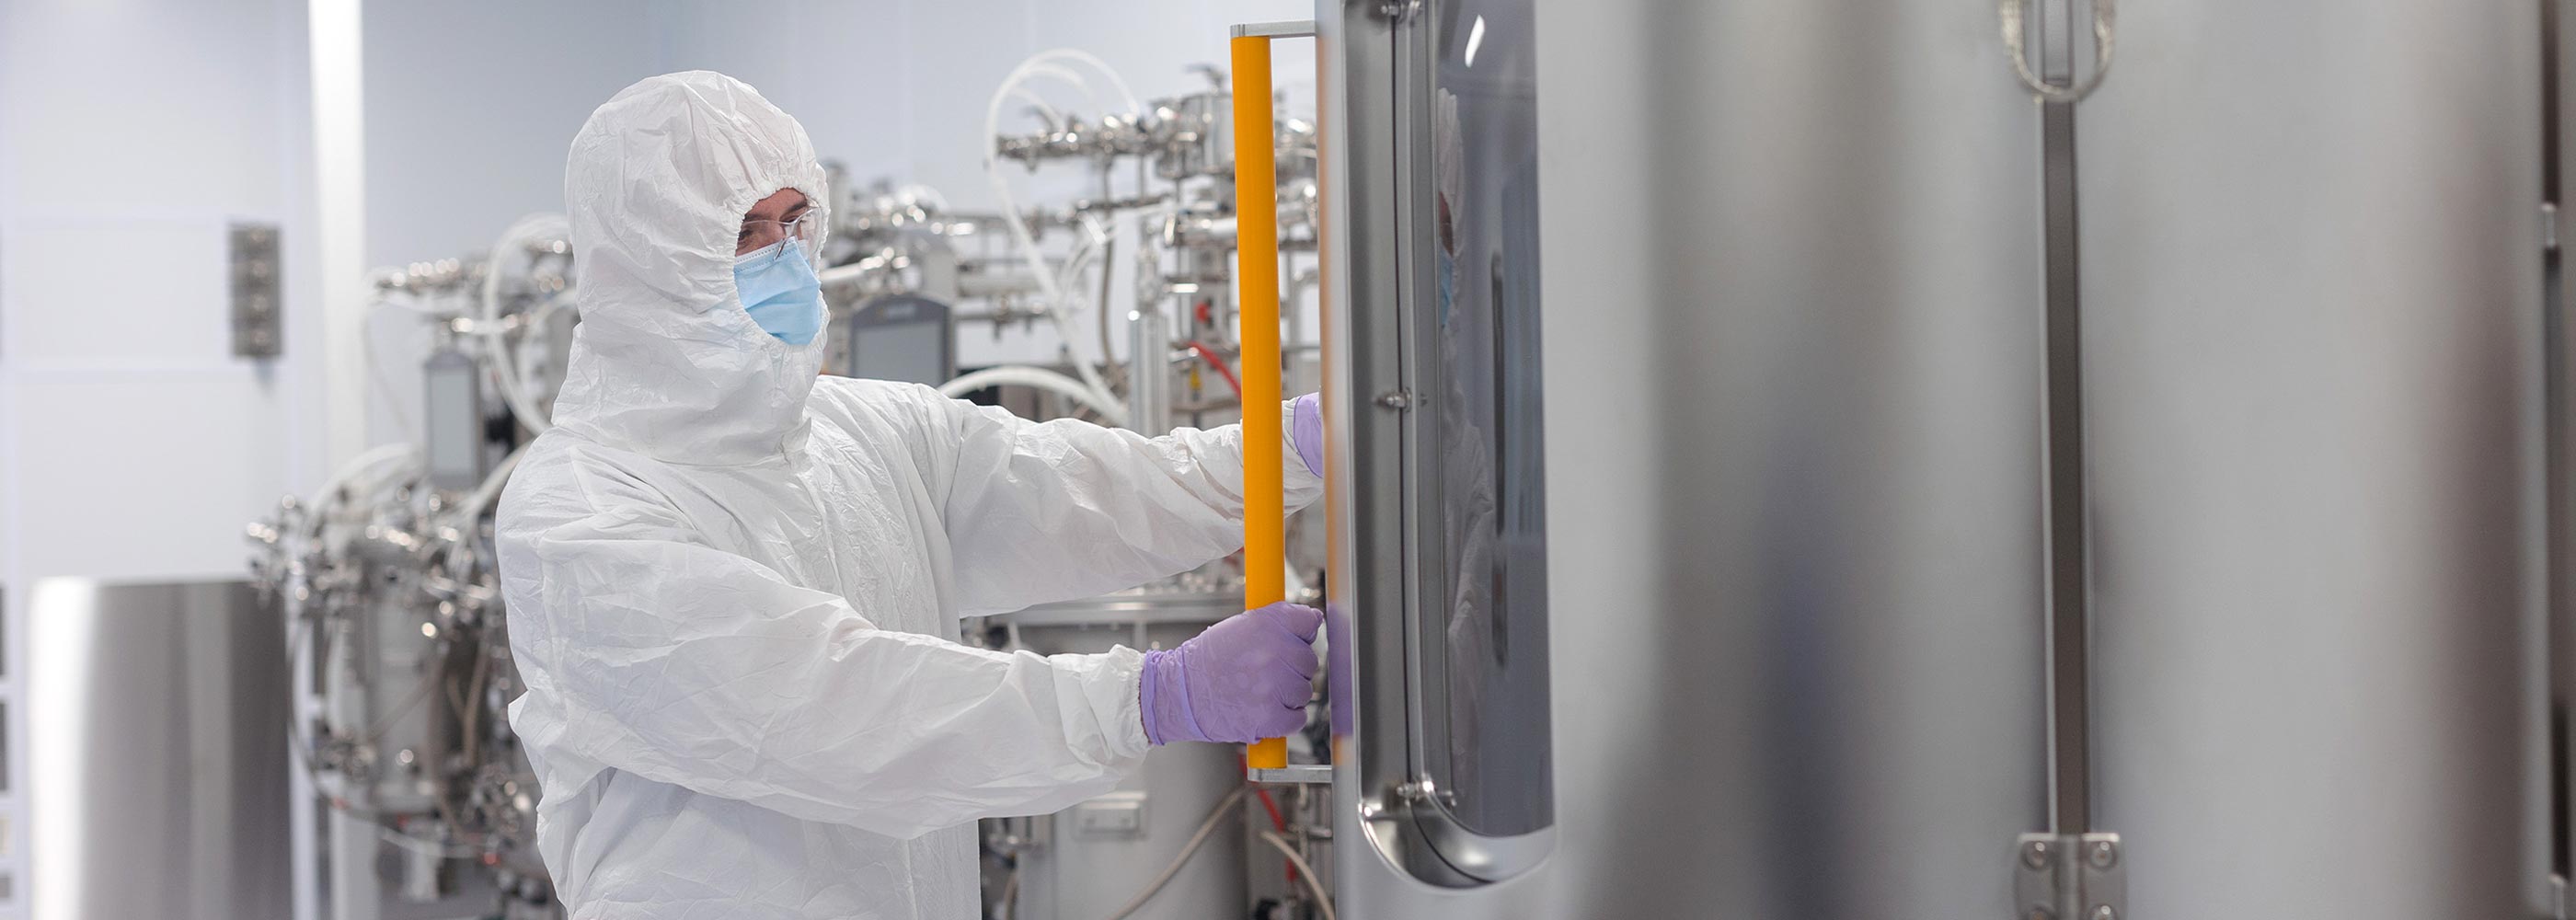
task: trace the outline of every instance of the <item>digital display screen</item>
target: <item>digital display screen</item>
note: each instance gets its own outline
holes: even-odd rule
[[[451,353],[431,360],[424,373],[425,457],[432,485],[444,489],[465,489],[478,485],[482,473],[480,459],[483,431],[476,380],[477,368],[471,360]]]
[[[949,375],[947,365],[947,338],[950,333],[943,322],[931,321],[881,325],[858,325],[852,331],[852,375],[856,377],[933,385],[944,383]]]

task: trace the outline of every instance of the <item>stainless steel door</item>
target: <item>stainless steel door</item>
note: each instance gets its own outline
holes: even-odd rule
[[[288,678],[282,617],[239,583],[112,585],[77,579],[46,579],[33,584],[26,652],[31,865],[28,893],[36,920],[288,917]]]

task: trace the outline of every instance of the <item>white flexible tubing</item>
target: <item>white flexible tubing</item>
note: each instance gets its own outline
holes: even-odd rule
[[[479,517],[497,498],[505,486],[511,474],[528,450],[529,444],[522,444],[493,469],[473,493],[453,510],[464,520],[471,521]]]
[[[315,493],[316,505],[344,487],[361,481],[361,477],[389,461],[397,459],[417,462],[417,452],[414,446],[406,442],[397,442],[378,446],[362,453],[341,468]]]
[[[956,378],[940,386],[938,390],[942,395],[954,398],[975,390],[997,385],[1017,385],[1054,392],[1075,400],[1099,413],[1114,426],[1126,425],[1125,407],[1113,400],[1103,398],[1080,382],[1053,371],[1030,366],[1004,366],[982,370]]]
[[[1250,787],[1238,786],[1213,808],[1193,835],[1184,845],[1171,863],[1152,881],[1126,904],[1109,916],[1106,920],[1127,920],[1162,891],[1204,844],[1209,836],[1242,801]]]
[[[490,341],[503,348],[503,354],[493,355],[493,360],[508,365],[514,378],[515,387],[504,395],[514,416],[533,433],[540,433],[553,426],[530,386],[532,374],[526,366],[531,360],[528,355],[532,348],[544,344],[546,340],[542,333],[546,322],[553,313],[568,306],[571,295],[567,292],[553,295],[523,315],[523,333],[515,344],[497,336]]]
[[[484,357],[490,364],[505,403],[518,423],[533,433],[541,433],[551,427],[551,423],[527,395],[505,339],[493,332],[484,339],[488,346]],[[477,310],[477,329],[498,329],[498,299],[503,255],[534,229],[563,219],[553,214],[531,214],[507,226],[487,257],[487,266]]]
[[[307,501],[311,526],[316,532],[327,523],[329,516],[341,502],[340,497],[344,490],[356,496],[371,493],[386,479],[415,470],[419,462],[416,446],[406,442],[394,442],[365,451],[337,470]]]
[[[371,309],[361,327],[361,345],[371,395],[382,398],[387,411],[402,428],[411,433],[418,430],[402,403],[391,381],[385,374],[385,364],[378,353],[373,322],[376,312]],[[420,319],[435,319],[436,311],[419,304],[417,295],[396,295],[379,296],[372,302],[374,307],[397,307],[413,313]]]
[[[1131,115],[1141,114],[1142,108],[1137,98],[1117,71],[1096,55],[1074,48],[1058,48],[1044,51],[1032,56],[1031,61],[1071,60],[1087,65],[1105,77],[1117,94],[1120,101]]]
[[[998,153],[998,129],[1000,105],[1008,99],[1007,94],[1024,75],[1028,65],[1023,63],[1022,70],[1014,72],[988,106],[985,134],[987,139],[986,166],[988,181],[994,191],[1012,238],[1041,289],[1041,295],[1051,320],[1064,340],[1062,346],[1084,385],[1094,390],[1097,398],[1090,402],[1113,402],[1107,387],[1087,360],[1075,353],[1065,316],[1064,297],[1055,272],[1046,265],[1009,190],[1009,183],[1001,171]]]
[[[999,123],[1002,108],[1021,82],[1038,73],[1079,81],[1077,76],[1051,64],[1056,59],[1071,59],[1090,65],[1108,77],[1133,116],[1142,110],[1123,82],[1106,64],[1093,56],[1066,48],[1038,53],[1022,63],[1007,76],[988,103],[984,135],[986,139],[985,164],[988,181],[995,194],[1011,236],[1038,283],[1052,323],[1057,329],[1064,349],[1083,385],[1093,390],[1093,397],[1083,401],[1095,406],[1116,401],[1089,361],[1076,353],[1064,296],[1057,274],[1049,270],[1010,191],[999,157]],[[1076,82],[1088,93],[1088,85]]]
[[[1258,834],[1262,840],[1282,852],[1297,869],[1302,880],[1316,899],[1316,903],[1325,920],[1338,920],[1329,893],[1323,889],[1312,867],[1302,855],[1286,840],[1273,831],[1263,830]]]
[[[934,208],[942,211],[949,210],[949,205],[943,194],[931,186],[919,183],[907,183],[895,191],[898,200],[908,197],[917,202],[925,202]]]

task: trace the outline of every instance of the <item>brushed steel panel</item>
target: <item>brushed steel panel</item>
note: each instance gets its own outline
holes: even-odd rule
[[[26,653],[31,870],[27,891],[37,920],[280,917],[289,915],[287,675],[282,619],[241,583],[112,585],[77,579],[47,579],[32,585]]]
[[[2096,822],[2126,840],[2135,916],[2413,918],[2523,915],[2530,887],[2526,744],[2534,744],[2524,648],[2537,648],[2524,529],[2539,502],[2525,480],[2538,387],[2540,86],[2538,5],[2417,0],[2162,1],[2121,6],[2118,69],[2082,107],[2087,407],[2094,442]]]

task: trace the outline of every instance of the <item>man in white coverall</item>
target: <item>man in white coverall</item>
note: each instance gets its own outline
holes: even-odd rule
[[[979,913],[974,819],[1054,811],[1113,788],[1155,742],[1248,740],[1296,731],[1310,692],[1316,612],[1286,604],[1234,616],[1172,651],[1046,656],[977,650],[953,642],[959,617],[1102,593],[1193,568],[1241,547],[1242,439],[1234,427],[1150,437],[1069,420],[1035,424],[913,385],[819,377],[823,307],[811,265],[826,226],[824,176],[802,127],[741,82],[695,71],[640,81],[597,109],[573,141],[565,180],[582,315],[553,427],[528,450],[500,503],[498,540],[513,652],[527,688],[510,715],[542,782],[538,846],[575,920],[695,918],[973,918]],[[1288,405],[1285,482],[1292,508],[1318,496],[1312,397]]]

